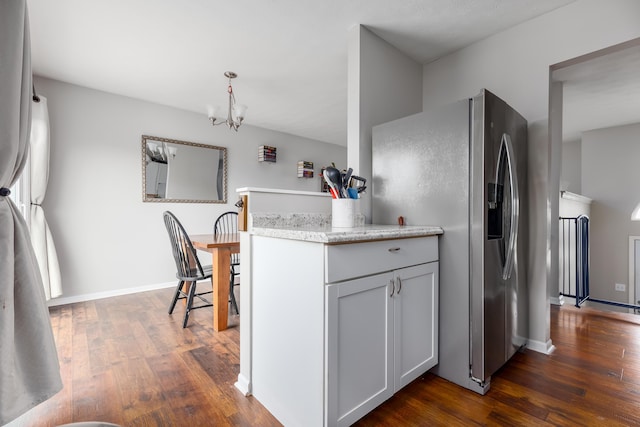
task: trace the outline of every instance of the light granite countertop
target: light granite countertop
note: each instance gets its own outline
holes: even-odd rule
[[[279,226],[253,227],[252,232],[253,235],[295,240],[299,240],[331,244],[363,242],[364,241],[394,239],[438,235],[443,234],[443,230],[439,227],[435,226],[415,226],[381,225],[365,224],[350,228],[333,228],[329,225],[293,226]]]

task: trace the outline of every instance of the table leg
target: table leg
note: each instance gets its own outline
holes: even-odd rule
[[[227,329],[228,313],[229,290],[230,270],[230,258],[231,252],[229,248],[215,248],[212,253],[214,270],[212,278],[213,286],[213,323],[214,331],[221,331]]]
[[[184,282],[184,283],[181,288],[185,295],[188,295],[189,293],[190,287],[192,286],[192,282]],[[187,304],[187,299],[186,297],[181,301],[183,301],[183,305],[186,306]]]

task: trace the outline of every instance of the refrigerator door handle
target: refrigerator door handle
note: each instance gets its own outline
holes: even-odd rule
[[[503,155],[506,155],[507,164],[509,169],[509,181],[511,197],[511,217],[509,235],[509,239],[506,253],[506,257],[503,269],[502,277],[504,281],[510,278],[512,274],[518,234],[519,210],[519,195],[517,169],[513,147],[511,139],[509,135],[505,133],[502,136],[501,144],[498,157],[499,165]]]

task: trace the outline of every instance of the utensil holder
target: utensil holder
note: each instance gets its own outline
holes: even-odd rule
[[[338,199],[332,199],[332,213],[331,220],[333,228],[353,228],[355,225],[356,210],[358,199],[340,198]]]

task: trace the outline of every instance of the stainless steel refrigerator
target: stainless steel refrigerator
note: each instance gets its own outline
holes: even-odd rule
[[[373,127],[372,162],[372,223],[395,224],[401,215],[406,225],[440,225],[445,232],[440,238],[439,364],[432,371],[439,376],[482,394],[489,389],[491,376],[520,348],[526,344],[528,336],[528,298],[526,269],[528,240],[527,195],[527,122],[522,116],[502,100],[485,89],[478,96]]]

